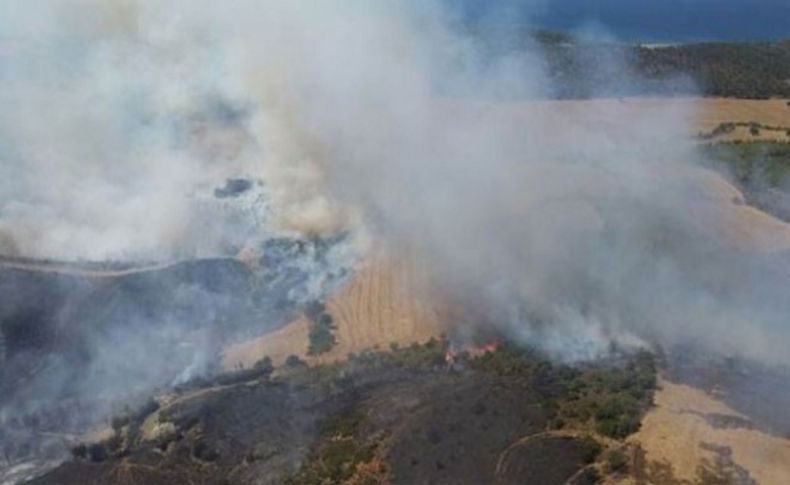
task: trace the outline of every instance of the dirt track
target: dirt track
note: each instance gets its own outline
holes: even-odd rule
[[[581,438],[585,434],[567,430],[551,430],[533,434],[523,437],[512,443],[504,450],[500,454],[496,464],[495,471],[496,482],[500,483],[504,468],[510,455],[518,448],[543,439],[554,438]]]
[[[22,261],[0,257],[0,269],[14,269],[34,272],[51,273],[56,273],[89,278],[112,278],[147,272],[161,270],[179,264],[179,261],[158,263],[122,269],[93,269],[82,267],[76,264],[57,262],[35,261]]]

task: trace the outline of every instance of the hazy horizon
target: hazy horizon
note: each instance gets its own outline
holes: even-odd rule
[[[746,41],[750,42],[776,40],[790,37],[790,29],[787,21],[790,17],[790,2],[778,0],[676,0],[635,2],[631,0],[495,0],[483,4],[479,2],[444,0],[449,4],[461,9],[466,20],[476,22],[481,20],[498,24],[506,24],[511,22],[528,23],[547,30],[570,31],[595,29],[603,31],[622,41],[649,43],[674,43],[716,41]]]

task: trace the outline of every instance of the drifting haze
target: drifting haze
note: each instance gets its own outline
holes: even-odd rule
[[[15,2],[20,13],[3,16],[0,135],[3,151],[0,226],[19,253],[37,256],[104,258],[191,255],[215,252],[238,235],[217,216],[207,220],[198,196],[240,172],[263,180],[272,202],[273,226],[288,231],[328,233],[362,223],[382,237],[415,247],[435,271],[439,287],[469,307],[469,324],[492,323],[569,360],[591,358],[606,353],[610,342],[689,344],[730,355],[787,363],[787,261],[720,244],[716,234],[703,226],[719,217],[719,204],[700,188],[702,175],[687,164],[696,154],[686,142],[689,114],[670,107],[643,114],[610,103],[560,116],[558,106],[525,100],[551,95],[538,49],[509,50],[512,39],[499,38],[483,43],[460,34],[453,15],[434,2],[384,1],[337,1],[291,2],[243,0],[232,3],[200,1],[85,1]],[[617,75],[624,71],[615,57],[608,65],[589,66]]]

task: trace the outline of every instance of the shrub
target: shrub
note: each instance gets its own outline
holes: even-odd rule
[[[555,428],[560,426],[589,427],[601,434],[612,438],[621,439],[638,430],[642,414],[651,403],[656,381],[656,369],[654,357],[649,352],[639,352],[629,357],[627,361],[616,367],[596,366],[569,369],[555,366],[554,370],[548,366],[535,365],[535,383],[543,386],[551,397],[544,400],[544,407],[550,419],[549,426]]]
[[[83,443],[79,443],[71,448],[71,453],[74,458],[79,459],[87,459],[87,445]]]
[[[603,419],[597,421],[596,427],[596,431],[601,434],[606,436],[613,437],[618,436],[618,431],[617,422],[613,419]]]
[[[121,416],[116,416],[112,417],[111,422],[111,426],[116,432],[123,427],[130,423],[130,419],[128,415],[123,415]]]
[[[305,313],[311,323],[309,333],[309,340],[308,355],[316,355],[328,352],[333,348],[336,342],[333,332],[334,328],[333,320],[330,314],[326,313],[324,304],[316,301],[306,306]]]
[[[309,340],[308,355],[319,355],[330,351],[336,343],[331,327],[320,325],[314,325],[310,328],[309,335]]]
[[[355,434],[357,429],[363,418],[361,413],[354,411],[348,411],[339,414],[328,419],[321,425],[321,435],[328,438],[351,437]]]
[[[375,442],[367,443],[358,435],[357,429],[364,416],[358,411],[351,409],[331,417],[321,424],[320,442],[314,446],[309,458],[296,473],[285,480],[285,484],[292,485],[311,483],[377,483],[382,483],[380,473],[385,470],[379,467],[378,471],[370,469],[361,474],[359,464],[370,462],[374,457],[377,446]]]
[[[327,328],[334,328],[333,320],[330,314],[324,313],[319,316],[317,323],[318,325],[323,326]]]
[[[146,401],[146,402],[131,418],[132,421],[137,421],[142,422],[146,417],[155,412],[159,409],[160,405],[155,399],[151,398]]]
[[[638,411],[638,402],[632,397],[626,394],[620,393],[605,398],[601,403],[596,415],[596,419],[600,420],[609,419],[616,419],[623,415],[633,414]]]
[[[638,403],[629,396],[618,395],[607,398],[601,405],[596,415],[596,428],[599,433],[614,438],[624,438],[638,430],[640,425],[641,409]]]
[[[303,367],[307,365],[306,362],[297,356],[292,354],[288,356],[284,363],[285,367],[293,369]]]
[[[323,302],[315,300],[308,303],[305,308],[305,316],[312,321],[317,321],[320,315],[325,312],[325,306]]]
[[[321,456],[325,468],[329,479],[334,483],[339,483],[344,480],[348,480],[353,474],[355,470],[354,465],[361,460],[356,459],[359,451],[353,440],[336,440],[328,443]]]
[[[90,461],[95,462],[100,462],[105,461],[108,457],[107,451],[103,445],[99,443],[95,443],[87,446],[87,456]]]
[[[622,470],[627,466],[628,462],[627,456],[622,451],[618,449],[607,451],[606,456],[606,462],[608,469],[612,472],[616,472]]]
[[[263,376],[267,376],[272,373],[274,368],[270,357],[266,356],[256,362],[253,366],[253,370],[255,370],[259,375]]]
[[[193,445],[192,450],[192,455],[197,459],[202,461],[211,462],[216,460],[220,455],[214,450],[208,447],[204,441],[199,441]]]
[[[582,447],[582,457],[583,463],[588,464],[593,463],[598,457],[601,453],[602,449],[601,445],[593,438],[589,436],[585,436],[581,441]]]
[[[112,436],[105,440],[103,444],[110,453],[115,454],[122,450],[123,444],[123,438],[118,432],[114,432]]]

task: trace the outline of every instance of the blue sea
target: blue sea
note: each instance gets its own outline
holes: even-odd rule
[[[790,0],[487,0],[446,0],[451,4],[462,9],[466,19],[474,22],[483,18],[486,22],[527,24],[546,29],[562,31],[591,30],[603,32],[622,41],[635,42],[675,43],[701,41],[760,41],[790,38]]]

